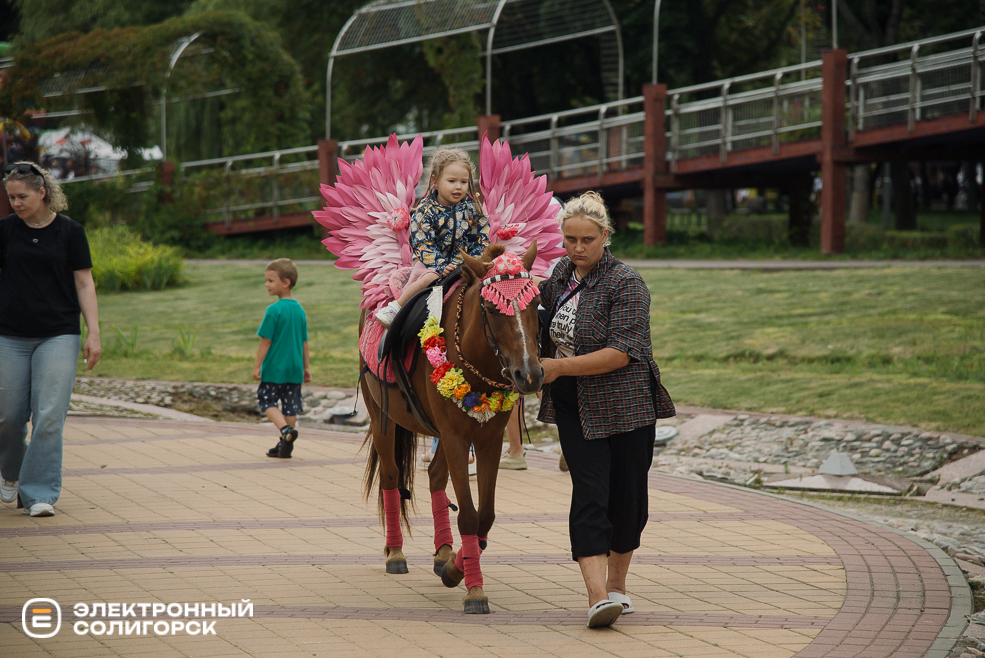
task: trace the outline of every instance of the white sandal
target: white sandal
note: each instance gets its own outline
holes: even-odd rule
[[[609,592],[607,595],[609,599],[622,605],[624,609],[622,610],[621,614],[630,614],[635,612],[631,598],[627,595],[614,592]]]
[[[589,608],[587,627],[591,628],[606,627],[611,626],[619,617],[622,613],[623,608],[622,604],[606,599],[598,602]]]

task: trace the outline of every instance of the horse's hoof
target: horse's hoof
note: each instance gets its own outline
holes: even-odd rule
[[[455,560],[455,551],[448,545],[444,545],[439,548],[434,557],[433,571],[437,576],[441,577],[444,568],[447,562]]]
[[[479,547],[482,551],[486,550],[487,546],[487,540],[480,540],[479,543]]]
[[[490,614],[490,610],[488,601],[482,600],[466,600],[464,603],[464,610],[465,614]]]
[[[444,564],[439,575],[440,575],[443,585],[448,588],[455,588],[460,584],[464,577],[464,573],[460,572],[455,566],[453,561],[451,560]]]
[[[394,560],[386,563],[386,573],[391,574],[405,574],[409,573],[408,567],[406,561]]]

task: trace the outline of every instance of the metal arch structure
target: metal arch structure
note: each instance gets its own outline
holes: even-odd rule
[[[602,38],[602,73],[604,90],[620,101],[623,97],[624,57],[620,26],[608,0],[375,0],[356,11],[343,26],[330,51],[326,74],[326,139],[331,139],[332,77],[335,60],[339,57],[460,34],[487,30],[484,56],[486,72],[486,115],[492,112],[492,55],[593,36]]]

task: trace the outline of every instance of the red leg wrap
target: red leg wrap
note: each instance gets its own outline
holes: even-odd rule
[[[403,540],[400,525],[400,502],[401,498],[399,489],[382,490],[383,497],[385,518],[386,534],[386,547],[402,548],[403,544]]]
[[[451,530],[448,506],[450,502],[446,492],[444,490],[431,493],[431,504],[434,523],[434,542],[436,551],[444,545],[448,545],[453,548],[454,544],[453,535]]]
[[[462,546],[456,558],[456,566],[458,566],[458,558],[462,557],[464,568],[459,567],[465,574],[465,585],[467,590],[473,587],[483,587],[483,581],[479,560],[481,552],[478,543],[478,537],[475,535],[464,535],[462,538]]]

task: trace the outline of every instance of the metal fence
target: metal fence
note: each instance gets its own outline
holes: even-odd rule
[[[672,90],[668,94],[670,100],[668,142],[671,171],[675,170],[677,161],[687,158],[718,155],[724,164],[730,151],[760,147],[772,147],[773,154],[778,152],[780,143],[819,136],[821,123],[821,61]]]
[[[982,61],[985,57],[985,46],[982,42],[983,30],[979,29],[855,54],[850,57],[849,140],[854,139],[856,132],[868,128],[905,123],[913,130],[917,121],[931,119],[950,114],[967,112],[973,122],[985,96]]]
[[[643,97],[636,97],[622,101],[505,122],[502,125],[502,138],[509,140],[514,154],[527,153],[534,170],[553,179],[597,175],[600,181],[605,172],[642,166],[644,149],[643,130],[644,126]]]
[[[275,225],[280,215],[316,209],[321,198],[317,193],[319,188],[317,146],[312,146],[188,162],[180,164],[180,180],[200,201],[205,215],[218,216],[228,224],[234,219],[271,216]]]

